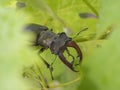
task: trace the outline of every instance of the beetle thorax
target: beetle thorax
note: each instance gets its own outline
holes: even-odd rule
[[[52,42],[56,36],[56,34],[48,30],[46,31],[44,31],[40,33],[40,38],[39,36],[38,41],[39,45],[43,46],[44,47],[48,47],[49,48]]]

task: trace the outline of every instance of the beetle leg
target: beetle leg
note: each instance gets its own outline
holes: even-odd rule
[[[39,53],[41,53],[47,49],[42,47],[39,51]]]
[[[72,64],[66,60],[66,59],[63,54],[64,51],[60,51],[58,55],[61,61],[71,69],[72,71],[76,72],[78,72],[74,69],[73,64]]]
[[[38,41],[38,39],[40,35],[38,33],[34,42],[33,41],[33,46],[39,46]]]
[[[68,49],[66,49],[68,55],[72,57],[72,59],[73,59],[71,63],[73,64],[75,59],[73,55],[70,53]]]
[[[55,58],[51,64],[51,66],[55,63],[57,56],[55,56]]]
[[[73,41],[69,41],[68,43],[67,41],[67,47],[73,47],[77,52],[78,56],[80,59],[79,64],[82,60],[82,53],[78,45]]]
[[[53,70],[52,64],[51,66],[39,53],[39,56],[43,62],[46,66],[48,68],[49,68],[52,80],[54,80],[53,73],[52,74]]]

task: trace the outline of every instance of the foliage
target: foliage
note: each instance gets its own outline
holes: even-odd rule
[[[120,30],[119,32],[120,27],[118,24],[120,21],[119,13],[118,10],[120,1],[118,0],[66,0],[51,0],[10,0],[12,1],[6,0],[1,0],[0,7],[0,19],[1,17],[0,24],[1,29],[0,38],[0,70],[1,71],[0,78],[0,90],[28,90],[30,89],[35,90],[39,90],[42,88],[46,90],[50,87],[50,90],[114,90],[112,89],[118,90],[120,87],[120,71],[119,73],[120,66],[119,55],[120,51],[119,44],[120,34],[119,36]],[[89,29],[79,34],[75,40],[80,47],[83,53],[84,58],[82,63],[79,67],[75,67],[81,72],[75,73],[71,71],[57,58],[53,66],[54,68],[53,75],[56,80],[51,80],[50,73],[46,67],[41,61],[38,55],[36,50],[29,46],[30,44],[29,42],[34,35],[26,33],[23,29],[24,25],[28,23],[37,23],[42,25],[46,25],[47,27],[52,28],[55,33],[66,32],[69,36],[74,37],[81,30],[87,27]],[[54,60],[55,56],[51,54],[49,50],[48,50],[41,54],[41,56],[50,63]],[[73,54],[75,53],[71,48],[70,50]],[[22,74],[24,76],[21,78]],[[84,15],[83,16],[78,15]]]

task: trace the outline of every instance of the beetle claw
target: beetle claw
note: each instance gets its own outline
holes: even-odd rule
[[[78,55],[76,56],[80,58],[80,61],[79,62],[83,61],[82,60],[82,53],[78,45],[73,41],[69,41],[68,43],[67,41],[67,47],[71,47],[75,49]]]
[[[64,51],[62,52],[63,51],[59,52],[58,57],[59,55],[60,60],[72,70],[72,71],[77,72],[74,68],[72,63],[68,62],[63,54]]]
[[[61,61],[71,69],[72,71],[77,72],[79,72],[75,70],[73,66],[74,62],[73,64],[74,60],[70,63],[69,61],[68,63],[68,61],[63,54],[65,50],[68,50],[66,49],[62,50],[61,50],[58,55]],[[69,47],[71,47],[75,49],[77,53],[79,58],[80,58],[79,63],[81,63],[82,59],[82,53],[78,45],[73,41],[68,41],[66,44],[66,48]],[[78,63],[77,65],[79,65]],[[68,51],[68,53],[69,53],[69,52]]]

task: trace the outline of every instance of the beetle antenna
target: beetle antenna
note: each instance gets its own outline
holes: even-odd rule
[[[73,39],[77,37],[78,35],[84,31],[85,31],[89,28],[86,27],[84,28],[77,33],[73,38]]]

